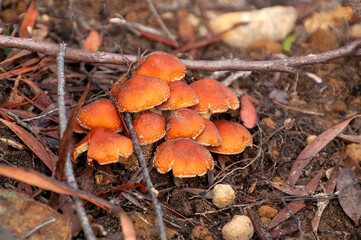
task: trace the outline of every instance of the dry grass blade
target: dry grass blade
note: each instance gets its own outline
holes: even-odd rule
[[[114,205],[107,201],[103,199],[88,193],[84,191],[78,190],[56,180],[52,178],[46,176],[35,171],[28,169],[12,167],[4,166],[0,165],[0,175],[12,178],[43,189],[48,190],[62,194],[65,194],[82,198],[106,210],[110,210],[118,215],[121,221],[122,228],[125,240],[135,240],[135,231],[132,222],[123,209],[118,206]]]
[[[324,147],[340,133],[354,118],[361,116],[361,115],[357,115],[327,130],[318,136],[312,143],[305,147],[303,151],[299,155],[295,161],[293,165],[287,180],[287,183],[292,186],[295,185],[302,173],[302,169],[310,162],[312,157],[313,157]]]
[[[322,168],[313,178],[307,185],[303,186],[295,185],[297,186],[289,186],[287,185],[282,187],[290,192],[283,191],[289,194],[293,195],[295,189],[295,195],[300,195],[305,196],[309,194],[313,194],[316,190],[322,176],[323,170]],[[276,226],[287,219],[291,216],[290,211],[294,214],[295,213],[299,211],[304,207],[307,206],[302,202],[298,202],[294,201],[290,203],[289,203],[287,207],[283,208],[272,220],[269,226],[269,230],[270,229]],[[282,189],[278,189],[281,190],[282,192]]]
[[[49,149],[45,146],[40,143],[34,136],[25,130],[21,127],[9,121],[2,119],[0,119],[1,122],[3,123],[13,131],[30,149],[41,159],[48,168],[52,171],[56,168],[55,167],[57,160],[58,160],[56,155]]]

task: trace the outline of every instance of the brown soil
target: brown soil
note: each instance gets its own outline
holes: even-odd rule
[[[284,206],[280,200],[285,194],[271,187],[270,180],[287,178],[293,161],[307,144],[306,139],[309,135],[317,135],[334,125],[361,111],[361,81],[360,58],[351,57],[333,60],[329,63],[310,66],[303,69],[321,76],[323,83],[317,84],[302,74],[298,76],[284,73],[254,72],[247,78],[238,80],[234,83],[259,101],[258,119],[270,118],[274,121],[276,129],[272,130],[261,124],[250,131],[254,138],[254,147],[246,149],[243,153],[231,156],[228,165],[243,159],[254,158],[255,162],[244,168],[248,162],[238,163],[226,170],[226,176],[215,179],[232,185],[237,192],[235,206],[224,209],[217,210],[210,199],[200,194],[193,194],[186,190],[192,188],[208,190],[207,176],[180,180],[174,179],[171,173],[161,175],[153,169],[150,173],[153,183],[160,192],[159,199],[164,206],[164,216],[168,236],[174,239],[192,239],[192,229],[201,225],[210,231],[202,235],[205,239],[209,239],[209,232],[214,239],[221,239],[221,229],[235,214],[248,214],[243,206],[250,205],[256,216],[262,200],[269,200],[272,206],[280,211]],[[48,27],[48,35],[45,40],[55,42],[65,41],[69,46],[79,48],[78,39],[84,39],[91,29],[97,29],[103,36],[102,50],[130,54],[135,54],[157,50],[171,52],[172,48],[159,42],[136,36],[122,26],[110,26],[107,20],[120,14],[127,19],[156,29],[160,29],[153,15],[149,10],[145,1],[85,1],[77,1],[70,13],[67,1],[39,1],[38,6],[41,17],[47,15],[49,20],[40,22]],[[150,198],[137,188],[120,193],[108,194],[106,198],[120,205],[131,215],[141,239],[158,239]],[[335,197],[323,212],[318,233],[322,239],[361,239],[361,227],[356,225],[345,213]],[[294,31],[299,35],[293,46],[290,55],[297,56],[321,52],[337,48],[351,41],[341,31],[321,31],[311,35],[304,32],[300,21]],[[196,58],[213,60],[217,59],[238,58],[246,60],[267,60],[275,58],[272,52],[263,48],[235,49],[219,41],[206,47],[198,48],[196,52]],[[93,193],[104,192],[112,187],[126,183],[136,172],[128,171],[122,164],[111,164],[111,171],[113,178],[104,185],[96,182],[94,176],[104,171],[97,164],[89,171],[77,171],[77,177],[82,188]],[[335,166],[345,148],[346,143],[337,138],[318,153],[303,172],[298,184],[307,184],[322,168],[326,170]],[[0,141],[0,164],[34,169],[45,174],[50,174],[45,166],[30,149],[18,150]],[[154,1],[169,30],[176,36],[178,23],[177,9],[180,5],[201,19],[196,1]],[[118,239],[120,235],[119,223],[116,217],[92,206],[88,209],[95,222],[102,225],[108,234],[107,239]],[[301,222],[304,239],[315,239],[310,223],[317,208],[317,199],[309,198],[304,201],[308,205],[294,216]],[[287,98],[289,105],[326,114],[322,117],[289,110],[274,104],[268,96],[273,90],[280,90]],[[246,3],[241,6],[222,5],[233,1],[215,1],[204,6],[210,10],[246,10],[256,7]],[[78,100],[85,82],[75,77],[67,79],[69,87],[80,87],[78,91],[71,91],[68,98]],[[13,82],[2,79],[0,83],[0,103],[6,102],[13,88]],[[34,80],[55,100],[56,89],[46,88],[50,71]],[[95,79],[101,86],[110,86],[120,75],[122,71],[108,73],[109,78],[100,77]],[[187,83],[206,77],[214,77],[211,72],[188,71],[186,78]],[[0,136],[21,142],[5,125],[0,124]],[[0,176],[0,186],[4,188],[18,188],[18,182]],[[352,122],[346,131],[350,134],[360,134],[361,125],[358,120]],[[239,112],[212,115],[212,119],[224,119],[239,118]],[[67,63],[67,73],[81,73],[79,63]],[[28,86],[21,82],[19,90],[29,97],[34,97]],[[96,98],[100,91],[95,85],[86,100]],[[13,4],[3,3],[3,9],[15,9],[19,1],[11,1]],[[76,167],[84,169],[86,156],[82,156]],[[220,174],[221,168],[216,160],[214,175]],[[255,216],[262,230],[269,231],[260,219]],[[44,191],[37,198],[48,199],[50,194]],[[246,193],[256,180],[257,184],[252,194]],[[70,18],[72,14],[77,20],[76,29]],[[286,236],[299,238],[299,231]],[[74,239],[83,239],[83,234],[79,233]],[[179,58],[191,58],[186,54],[180,54]],[[295,121],[285,128],[285,121]],[[59,147],[54,145],[52,149],[56,153]],[[20,108],[32,110],[30,105]],[[324,175],[320,181],[324,182],[328,180]],[[91,70],[94,66],[88,65],[86,69]],[[231,73],[226,73],[219,81]],[[83,137],[76,135],[77,141]],[[217,160],[217,154],[213,154],[214,159]],[[253,239],[259,239],[255,234]]]

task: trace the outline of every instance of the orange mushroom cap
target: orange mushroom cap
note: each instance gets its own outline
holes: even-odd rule
[[[173,175],[177,177],[188,177],[203,176],[207,171],[207,169],[212,170],[214,166],[213,159],[209,151],[203,146],[189,139],[178,139],[176,140],[168,141],[164,142],[160,145],[155,153],[153,161],[153,165],[156,167],[158,172],[163,174],[173,169]]]
[[[161,110],[171,110],[188,107],[195,105],[199,103],[199,100],[196,93],[195,92],[187,83],[182,80],[177,80],[179,81],[174,81],[169,83],[170,91],[171,94],[169,99],[165,102],[158,106],[157,108]]]
[[[79,121],[75,121],[75,122],[74,126],[73,131],[77,133],[87,133],[90,131],[86,129],[81,126],[78,122]]]
[[[208,147],[209,151],[222,154],[236,154],[240,153],[244,151],[245,147],[252,145],[252,137],[248,130],[245,127],[238,123],[224,120],[218,120],[213,122],[220,134],[222,139],[221,145],[214,147]]]
[[[133,123],[135,131],[138,137],[138,140],[141,145],[144,145],[152,143],[157,141],[164,137],[166,131],[165,130],[165,120],[163,116],[159,114],[148,111],[144,112],[142,112]]]
[[[226,112],[229,108],[235,110],[239,108],[239,101],[236,95],[229,89],[218,81],[211,79],[202,79],[197,81],[190,84],[190,86],[196,93],[199,99],[199,103],[191,107],[191,109],[199,113],[208,113],[209,111],[212,113],[217,113]]]
[[[205,126],[204,122],[202,117],[201,117],[195,112],[191,110],[186,108],[181,108],[183,109],[178,109],[172,112],[167,122],[166,131],[166,139],[171,140],[179,138],[196,138],[204,130]]]
[[[118,78],[116,82],[112,85],[109,91],[110,91],[110,92],[113,96],[117,96],[118,92],[119,94],[120,85],[126,81],[127,80],[127,76],[124,76],[124,74]]]
[[[113,163],[118,162],[120,157],[128,158],[133,152],[133,144],[131,140],[108,129],[101,127],[97,127],[92,130],[82,141],[77,144],[72,152],[72,158],[74,162],[82,152],[88,151],[87,154],[89,164],[93,160],[97,161],[101,165]]]
[[[134,75],[127,81],[121,85],[116,97],[119,106],[122,111],[127,112],[137,112],[152,108],[162,103],[167,100],[170,96],[170,89],[167,83],[163,81],[158,78],[149,76],[141,75]]]
[[[222,140],[221,136],[216,127],[209,119],[203,118],[205,125],[205,127],[203,131],[195,140],[197,142],[205,146],[218,146],[221,144]]]
[[[147,55],[149,56],[140,61],[135,72],[136,75],[142,74],[143,75],[151,76],[159,78],[165,82],[169,82],[182,79],[185,75],[186,71],[186,68],[182,61],[181,61],[176,57],[164,52],[157,51]]]
[[[117,132],[122,130],[123,126],[115,105],[111,101],[104,99],[98,100],[87,105],[81,108],[78,115],[77,120],[81,127],[90,130],[96,127],[103,127]]]

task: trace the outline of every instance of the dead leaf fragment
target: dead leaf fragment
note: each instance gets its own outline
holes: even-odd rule
[[[346,163],[341,173],[337,183],[336,190],[340,192],[338,196],[339,203],[344,211],[354,222],[356,226],[359,226],[359,220],[361,216],[361,186],[356,177],[353,170],[355,166],[353,159],[346,159]]]
[[[289,175],[287,181],[288,185],[295,185],[298,179],[302,175],[302,170],[320,150],[324,147],[331,141],[340,133],[341,133],[346,126],[355,118],[361,115],[357,115],[327,130],[318,136],[311,144],[307,145],[304,149],[299,155],[295,161],[292,167]]]
[[[280,223],[291,217],[291,213],[290,215],[289,210],[294,214],[296,213],[306,206],[306,204],[302,202],[292,202],[288,205],[287,209],[286,207],[284,208],[280,211],[278,213],[272,220],[269,226],[269,230],[270,229],[276,226]]]
[[[135,240],[135,231],[131,220],[126,213],[122,208],[111,203],[103,199],[81,190],[76,189],[68,185],[30,169],[19,168],[15,167],[11,167],[0,165],[0,175],[12,178],[40,188],[62,194],[65,194],[82,198],[106,210],[110,210],[118,216],[120,220],[123,234],[125,240]]]
[[[0,208],[2,209],[0,212],[0,224],[14,234],[18,239],[22,239],[31,231],[35,228],[47,222],[53,218],[55,220],[43,226],[37,231],[30,234],[26,239],[38,240],[59,239],[71,239],[71,227],[70,221],[48,206],[32,199],[23,194],[4,189],[0,189]]]
[[[53,171],[55,168],[56,163],[58,158],[57,157],[52,151],[45,146],[40,143],[34,136],[25,130],[21,127],[9,121],[2,119],[0,119],[1,122],[3,123],[13,131],[30,149],[40,158],[49,169]]]
[[[251,129],[256,125],[257,121],[257,114],[256,110],[246,94],[244,94],[241,99],[241,111],[240,113],[241,119],[243,122],[243,124],[246,128]]]
[[[29,32],[29,30],[33,30],[38,13],[38,12],[35,8],[35,2],[37,1],[33,1],[29,7],[26,13],[22,24],[19,31],[19,34],[21,38],[30,38],[31,36]]]
[[[98,51],[99,48],[101,44],[101,38],[98,32],[94,29],[92,29],[87,38],[84,40],[83,47],[86,50],[94,51]]]

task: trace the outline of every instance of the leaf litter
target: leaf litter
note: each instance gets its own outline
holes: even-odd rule
[[[338,181],[338,173],[339,175],[341,170],[341,175],[345,181],[349,181],[353,180],[359,176],[355,172],[345,171],[352,169],[346,165],[342,169],[338,166],[334,167],[334,172],[329,180],[325,183],[318,184],[322,175],[323,170],[320,170],[308,184],[302,185],[296,185],[300,176],[296,177],[289,177],[289,183],[294,183],[289,185],[285,184],[285,181],[279,182],[278,181],[279,185],[277,185],[277,182],[273,182],[274,187],[290,195],[294,195],[308,197],[315,197],[320,203],[316,214],[313,222],[312,223],[314,227],[315,232],[317,232],[317,227],[315,226],[319,223],[322,212],[325,208],[326,204],[322,200],[322,194],[326,194],[326,198],[334,193],[334,189],[337,182],[337,189],[339,184],[341,189],[341,185]],[[46,74],[51,71],[55,72],[53,63],[50,61],[46,63],[50,63],[47,66],[44,62],[46,62],[45,59],[51,59],[49,58],[43,58],[40,63],[36,66],[37,59],[35,58],[31,59],[31,58],[19,65],[17,65],[18,69],[13,68],[9,71],[1,74],[3,77],[11,79],[19,74],[28,75],[26,76],[33,75],[33,79],[27,79],[28,82],[25,81],[33,91],[35,94],[35,89],[38,85],[40,90],[45,89],[44,85],[49,86],[51,85],[36,82],[36,78],[40,76],[36,73]],[[305,152],[302,151],[296,161],[307,159],[304,161],[312,162],[317,154],[324,147],[335,138],[337,134],[336,135],[335,131],[343,132],[339,129],[335,129],[337,130],[333,130],[324,136],[326,140],[319,139],[321,143],[315,142],[317,146],[309,147],[311,144],[304,149]],[[351,219],[355,219],[358,215],[357,207],[357,201],[354,199],[358,196],[357,193],[359,190],[356,184],[356,188],[352,189],[352,192],[355,192],[357,194],[350,194],[350,192],[346,192],[349,194],[346,196],[355,196],[351,199],[347,199],[348,201],[352,200],[354,204],[344,204],[343,208],[345,212],[349,215]],[[39,99],[39,97],[47,97],[48,93],[43,91],[36,98],[30,97],[25,93],[21,93],[32,101],[27,101],[28,105],[36,103],[40,100],[42,100],[40,104],[46,107],[52,104],[53,99],[47,98],[44,102],[43,99]],[[230,158],[232,163],[227,166],[221,170],[226,173],[224,177],[227,177],[227,173],[238,172],[234,170],[236,170],[242,162],[238,159]],[[22,57],[27,57],[28,59],[31,54],[24,52],[16,56],[12,59],[3,63],[10,64],[18,64],[18,62],[22,61]],[[295,223],[292,219],[285,222],[284,229],[288,232],[299,230]],[[302,114],[310,114],[315,115],[319,113],[318,111],[312,111],[307,108],[294,108],[288,108],[288,109],[296,111]],[[268,103],[263,100],[261,100],[259,105],[257,102],[257,105],[261,106],[261,111],[260,118],[265,115],[264,109],[267,109],[269,103]],[[142,187],[142,185],[138,185],[138,183],[126,183],[119,185],[121,189],[123,187],[127,188],[137,187]],[[265,92],[258,92],[255,90],[250,93],[249,97],[255,96],[259,99],[263,99],[259,96],[263,95],[266,96]],[[4,118],[6,118],[9,123],[14,120],[6,114],[7,109],[3,108],[4,109],[0,109],[0,112]],[[26,27],[22,27],[23,31],[26,28],[26,30],[24,34],[29,33],[28,29],[33,28],[34,24],[29,21],[28,23],[21,25]],[[193,218],[197,221],[203,222],[207,222],[207,218],[214,219],[205,213],[204,215],[205,217]],[[302,202],[293,201],[293,202],[288,203],[288,208],[293,209],[295,214],[298,207],[294,208],[292,204],[300,203],[302,206]],[[300,173],[306,172],[304,169],[307,164],[306,162],[305,166],[299,165],[294,169]],[[239,181],[236,177],[234,184],[241,190],[244,184],[245,183],[239,183]],[[84,75],[80,74],[79,73],[77,77],[68,75],[69,78],[80,78]],[[194,189],[199,189],[200,192],[203,192],[199,185],[193,185]],[[257,190],[263,186],[259,184],[256,187],[256,192],[250,195],[259,193]],[[110,193],[113,195],[114,191],[101,191],[106,195]],[[107,76],[106,74],[98,73],[94,75],[101,76],[98,78],[102,78],[102,76]],[[33,11],[33,15],[39,13],[35,13],[30,7],[28,11],[29,15]],[[25,136],[24,129],[20,130],[20,135]],[[71,87],[81,89],[83,86],[69,86]],[[38,127],[35,131],[39,133],[43,131]],[[254,118],[252,119],[245,118],[247,121],[254,122]],[[199,49],[195,49],[194,53],[196,57]],[[241,85],[245,83],[244,79],[239,81]],[[279,233],[270,236],[279,236],[284,235]],[[208,50],[212,50],[208,52],[212,52],[213,45],[212,44]],[[26,111],[22,112],[23,116],[27,115]],[[235,176],[231,174],[228,174],[229,178]],[[352,141],[350,137],[343,139],[348,140]],[[150,38],[157,39],[155,36],[150,36]],[[191,193],[202,196],[202,194],[193,193],[194,191]],[[47,114],[44,108],[42,113]],[[317,194],[320,194],[320,199],[317,198]],[[297,40],[293,45],[298,45]],[[246,154],[252,154],[252,151],[250,151]],[[337,196],[340,198],[342,192]],[[316,195],[309,195],[316,192]],[[278,110],[276,108],[275,117]],[[324,185],[325,190],[321,190]],[[282,109],[283,113],[287,111]],[[278,222],[280,223],[286,220],[283,220]],[[239,119],[238,115],[234,116]],[[184,34],[185,38],[188,34]],[[45,64],[43,68],[41,64]],[[22,113],[18,112],[19,116]],[[284,209],[279,212],[284,212]],[[132,204],[129,202],[128,206]],[[236,50],[234,54],[237,54]],[[256,86],[260,88],[260,85]],[[286,130],[292,130],[290,128]],[[275,163],[276,166],[279,163]],[[242,171],[248,171],[247,169]],[[272,109],[275,110],[274,106]],[[35,154],[37,153],[32,150]],[[206,55],[209,57],[211,55]],[[37,114],[38,116],[42,114]],[[222,180],[224,179],[222,175]],[[116,195],[121,197],[121,195]],[[192,201],[194,199],[189,199]],[[344,200],[339,200],[340,202]],[[276,135],[277,131],[276,132],[274,136]],[[291,49],[291,51],[295,49]],[[300,155],[304,154],[304,156]],[[35,141],[39,142],[38,140]],[[294,48],[294,46],[291,47]],[[33,86],[30,85],[33,84]],[[324,193],[318,193],[323,192]],[[222,212],[219,213],[222,214]]]

